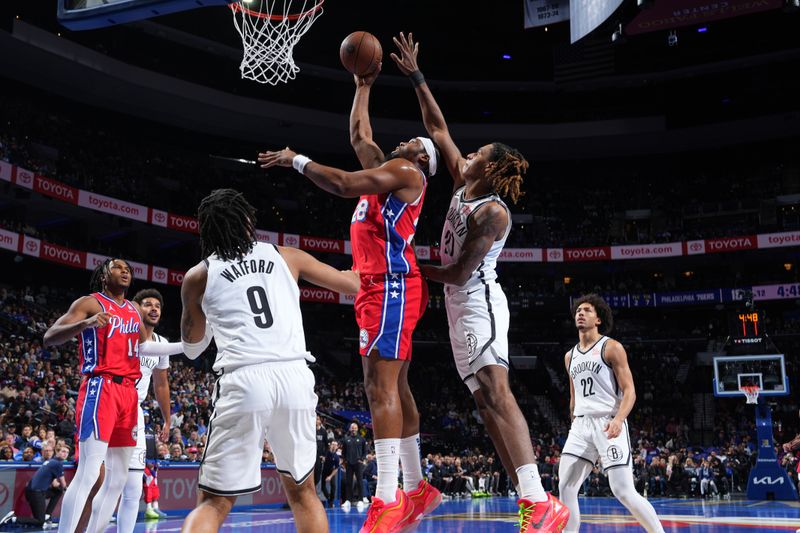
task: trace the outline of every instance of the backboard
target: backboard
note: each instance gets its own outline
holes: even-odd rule
[[[786,373],[784,354],[763,355],[721,356],[714,357],[714,368],[713,391],[716,397],[727,397],[744,396],[741,387],[748,385],[755,385],[759,387],[759,395],[764,396],[783,396],[789,394],[789,385]]]
[[[58,0],[58,19],[61,24],[72,30],[84,30],[116,25],[172,13],[203,7],[230,4],[232,0]]]

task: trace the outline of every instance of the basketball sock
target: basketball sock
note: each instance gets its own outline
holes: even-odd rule
[[[422,475],[420,453],[420,438],[418,433],[414,435],[400,439],[400,462],[402,467],[403,479],[403,491],[408,492],[417,489],[419,482],[423,479]]]
[[[400,447],[401,438],[387,438],[385,439],[375,439],[374,445],[376,457],[378,477],[376,491],[376,497],[381,499],[386,504],[396,501],[396,491],[398,487]]]
[[[652,505],[636,491],[633,481],[633,476],[631,466],[625,466],[618,468],[614,468],[607,471],[610,487],[614,495],[631,513],[648,533],[663,533],[664,530]]]
[[[146,506],[147,509],[154,509],[154,502],[148,502]]]
[[[537,464],[531,463],[517,468],[516,471],[519,481],[520,492],[519,497],[523,499],[527,499],[534,502],[540,502],[545,501],[549,498],[543,488],[539,474]]]
[[[153,501],[152,504],[153,509],[157,510],[159,509],[157,501]]]
[[[119,531],[125,532],[134,530],[137,518],[142,490],[142,471],[129,471],[127,477],[118,509],[117,522],[117,527]]]

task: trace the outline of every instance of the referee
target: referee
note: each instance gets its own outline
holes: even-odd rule
[[[16,517],[13,510],[5,516],[0,524],[14,523],[18,525],[28,525],[42,527],[57,505],[66,488],[66,483],[63,470],[63,461],[69,456],[70,448],[65,445],[60,447],[57,454],[50,459],[45,461],[28,483],[25,489],[25,495],[32,512],[33,517]]]

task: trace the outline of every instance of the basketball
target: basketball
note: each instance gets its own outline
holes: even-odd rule
[[[347,36],[342,42],[340,48],[340,59],[343,65],[348,71],[357,76],[364,76],[374,72],[382,60],[382,48],[380,43],[376,37],[369,32],[361,31],[356,31]]]

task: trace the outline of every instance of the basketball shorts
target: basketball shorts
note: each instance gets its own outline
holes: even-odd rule
[[[481,368],[490,365],[499,365],[509,369],[508,344],[509,314],[508,303],[500,284],[490,282],[477,287],[459,288],[449,286],[445,288],[445,305],[447,314],[452,351],[459,375],[472,394],[480,388],[475,375]]]
[[[283,362],[273,362],[241,367],[224,374],[217,380],[213,394],[213,412],[209,421],[207,443],[201,460],[198,487],[207,493],[224,496],[232,496],[256,492],[261,489],[261,459],[265,440],[269,443],[274,454],[277,470],[300,484],[313,474],[316,458],[316,416],[317,396],[314,391],[315,378],[304,360]]]
[[[576,417],[573,421],[566,442],[562,451],[562,455],[570,455],[594,464],[599,460],[604,471],[614,467],[632,466],[630,438],[627,421],[623,422],[622,429],[617,437],[609,439],[604,430],[607,423],[612,420],[614,416],[595,416],[586,415]]]
[[[420,275],[407,276],[400,274],[361,275],[361,287],[356,297],[355,304],[356,319],[359,329],[359,342],[360,354],[367,356],[376,351],[380,357],[388,359],[410,360],[412,353],[412,337],[415,326],[427,307],[428,299],[427,283]]]
[[[155,482],[149,483],[151,484],[143,486],[143,496],[145,503],[151,503],[160,499],[160,490],[158,484]]]
[[[106,376],[86,376],[80,386],[76,407],[76,420],[78,441],[83,441],[93,436],[97,439],[108,443],[109,447],[131,447],[136,445],[140,427],[137,414],[138,404],[138,396],[133,380],[126,380],[130,383],[116,383]]]
[[[135,448],[130,460],[129,467],[129,471],[144,471],[147,457],[146,435],[144,429],[144,415],[140,404],[137,408],[138,414],[138,428],[136,444]]]

